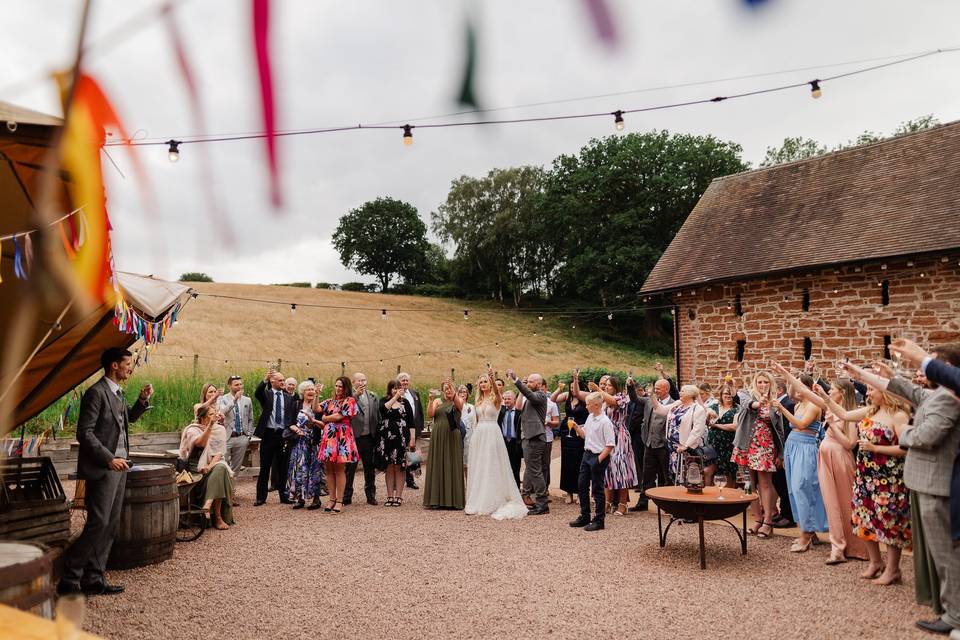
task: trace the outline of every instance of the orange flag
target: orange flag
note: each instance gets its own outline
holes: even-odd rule
[[[76,257],[71,264],[83,288],[95,302],[114,304],[115,298],[110,260],[110,227],[105,202],[105,193],[100,160],[100,154],[105,138],[105,129],[109,127],[117,130],[125,140],[129,139],[111,104],[96,82],[89,76],[82,74],[77,78],[61,146],[62,167],[70,177],[69,193],[73,207],[84,207],[86,242],[76,250]],[[58,76],[62,90],[65,94],[66,76]]]

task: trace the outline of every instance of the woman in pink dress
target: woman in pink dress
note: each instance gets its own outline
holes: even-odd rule
[[[352,418],[357,412],[356,402],[352,394],[352,386],[349,377],[340,377],[335,381],[333,397],[321,403],[320,407],[324,424],[318,457],[325,467],[328,490],[332,500],[325,508],[327,512],[340,513],[346,484],[345,469],[347,464],[360,461],[359,455],[355,439],[350,424]]]

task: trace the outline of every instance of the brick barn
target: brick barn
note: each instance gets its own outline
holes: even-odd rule
[[[673,304],[677,376],[680,381],[719,383],[729,370],[738,383],[774,358],[794,368],[810,357],[829,362],[846,356],[858,361],[888,356],[886,345],[900,334],[929,345],[960,339],[960,121],[915,133],[814,158],[719,178],[712,182],[647,279],[640,293],[648,300],[666,299]]]

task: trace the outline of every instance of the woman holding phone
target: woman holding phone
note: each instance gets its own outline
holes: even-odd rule
[[[445,379],[441,386],[439,398],[432,388],[429,395],[427,415],[432,421],[430,436],[430,449],[428,458],[423,500],[424,507],[436,509],[463,509],[465,505],[464,461],[458,414],[464,403],[458,395],[451,379]]]

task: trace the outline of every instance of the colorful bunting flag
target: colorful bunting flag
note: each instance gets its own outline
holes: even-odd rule
[[[270,179],[270,195],[273,206],[278,209],[282,204],[276,148],[276,137],[275,108],[268,37],[269,33],[269,18],[270,0],[252,0],[253,20],[253,40],[259,80],[264,126],[266,133],[267,156]]]

